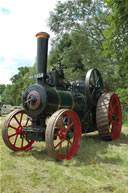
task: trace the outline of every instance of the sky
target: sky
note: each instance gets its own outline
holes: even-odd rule
[[[52,39],[53,33],[51,33],[49,28],[47,25],[47,21],[49,16],[49,12],[53,10],[56,6],[57,0],[45,0],[47,1],[41,0],[0,0],[0,84],[11,84],[10,78],[18,72],[18,67],[22,67],[27,66],[29,67],[33,65],[35,61],[37,50],[37,40],[35,36],[37,33],[42,31],[45,32],[49,33]],[[50,47],[50,39],[49,41],[49,49]]]

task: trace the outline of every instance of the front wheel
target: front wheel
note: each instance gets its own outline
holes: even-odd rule
[[[31,148],[31,147],[34,142],[33,140],[26,140],[25,138],[25,134],[23,130],[23,127],[29,126],[31,123],[31,119],[24,110],[16,110],[12,112],[7,116],[7,117],[4,122],[4,124],[2,130],[2,136],[3,140],[7,147],[14,151],[25,151]]]
[[[53,158],[61,160],[69,160],[73,158],[77,152],[80,145],[81,137],[81,125],[80,120],[77,114],[74,112],[70,110],[65,109],[61,109],[54,113],[50,118],[47,125],[45,137],[46,145],[48,151]]]

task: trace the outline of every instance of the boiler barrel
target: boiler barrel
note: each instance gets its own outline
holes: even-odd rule
[[[30,116],[33,117],[38,117],[42,115],[51,115],[56,111],[60,109],[71,109],[74,111],[81,117],[84,115],[85,100],[84,95],[80,94],[82,93],[77,93],[68,91],[58,90],[52,87],[46,86],[45,87],[35,84],[37,85],[33,85],[28,88],[24,95],[24,104],[25,109]]]
[[[58,102],[57,106],[57,110],[60,109],[70,109],[74,111],[81,117],[83,117],[84,113],[84,108],[82,107],[85,107],[85,100],[84,96],[80,93],[73,92],[60,90],[54,89],[57,94]]]

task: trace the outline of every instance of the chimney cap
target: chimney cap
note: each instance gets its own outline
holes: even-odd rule
[[[49,38],[50,36],[48,33],[44,32],[40,32],[36,34],[36,37],[39,38]]]

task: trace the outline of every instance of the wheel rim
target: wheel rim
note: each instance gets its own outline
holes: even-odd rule
[[[109,128],[111,133],[112,139],[118,139],[120,136],[121,128],[122,124],[122,120],[121,107],[120,102],[117,95],[115,94],[113,94],[110,99],[109,108],[108,114],[109,124]]]
[[[48,124],[46,130],[46,145],[49,152],[52,157],[62,160],[69,160],[73,157],[74,157],[77,152],[80,145],[81,137],[81,124],[79,118],[76,113],[70,110],[60,110],[58,111],[52,115],[48,122]]]
[[[87,97],[88,100],[90,104],[96,105],[97,102],[100,96],[104,91],[103,79],[102,78],[100,72],[96,69],[90,69],[87,73],[85,80],[85,89]]]
[[[25,151],[31,148],[31,147],[34,142],[33,140],[26,140],[25,138],[25,134],[22,127],[30,125],[30,117],[28,117],[27,113],[23,110],[16,110],[12,112],[7,116],[7,117],[4,123],[4,125],[2,131],[2,136],[4,141],[8,148],[9,148],[15,151]]]

